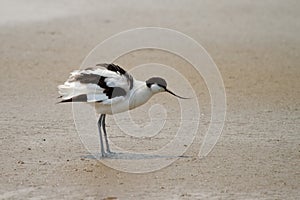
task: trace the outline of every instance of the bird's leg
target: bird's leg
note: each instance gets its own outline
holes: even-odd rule
[[[105,115],[101,114],[99,119],[98,122],[98,128],[100,140],[101,149],[101,153],[102,157],[105,157],[106,155],[104,149],[102,134],[101,126],[102,126],[103,121],[103,117],[105,117]]]
[[[102,122],[102,125],[104,134],[106,145],[107,153],[112,153],[110,150],[107,136],[106,129],[105,121],[106,115],[104,114]]]

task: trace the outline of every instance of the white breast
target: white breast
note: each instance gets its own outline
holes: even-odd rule
[[[146,86],[145,82],[134,80],[133,87],[128,93],[123,100],[116,103],[109,104],[95,103],[96,112],[99,114],[114,114],[124,112],[128,110],[130,110],[142,105],[148,101],[153,95],[152,91]]]

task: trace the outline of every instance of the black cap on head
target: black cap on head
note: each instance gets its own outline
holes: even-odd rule
[[[153,77],[149,79],[146,81],[146,84],[149,89],[150,87],[151,89],[151,85],[153,84],[156,84],[161,87],[165,89],[166,89],[167,85],[166,81],[162,78],[158,77]]]
[[[177,95],[171,91],[167,89],[167,85],[166,81],[162,78],[158,77],[153,77],[149,79],[146,82],[147,87],[150,88],[152,88],[150,87],[154,84],[156,84],[161,87],[164,88],[165,91],[173,95],[174,96],[175,96],[182,99],[190,99],[188,98],[182,97],[178,95]]]

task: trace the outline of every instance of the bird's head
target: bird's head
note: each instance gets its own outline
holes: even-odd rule
[[[156,93],[163,92],[167,92],[173,95],[174,96],[175,96],[182,99],[190,99],[188,98],[182,97],[177,95],[171,91],[167,89],[167,83],[163,78],[157,77],[153,77],[149,79],[146,82],[147,87],[155,94]]]

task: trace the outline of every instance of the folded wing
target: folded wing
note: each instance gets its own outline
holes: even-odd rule
[[[66,102],[100,102],[104,104],[111,104],[119,101],[125,98],[130,89],[132,88],[133,80],[132,76],[119,66],[112,64],[98,64],[96,67],[73,71],[67,81],[63,85],[59,85],[58,88],[62,99],[61,103]]]

